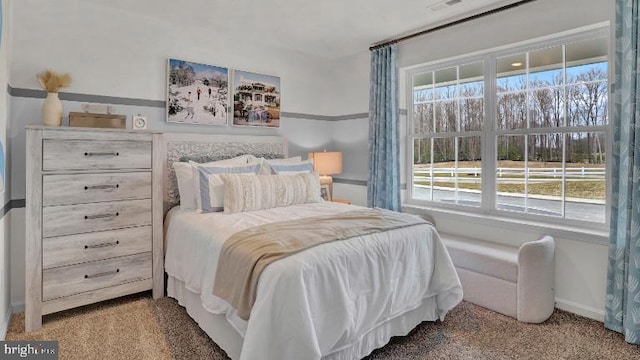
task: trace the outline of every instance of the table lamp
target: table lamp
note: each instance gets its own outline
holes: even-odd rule
[[[333,181],[331,175],[341,174],[342,170],[342,152],[329,152],[326,151],[322,152],[312,152],[308,153],[308,159],[313,159],[314,166],[314,170],[320,174],[320,184],[329,184],[329,192],[332,199],[333,197],[333,189],[332,185]]]

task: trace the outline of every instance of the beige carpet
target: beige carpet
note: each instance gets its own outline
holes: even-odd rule
[[[444,322],[423,323],[407,336],[395,338],[386,346],[373,352],[367,359],[403,359],[560,359],[640,359],[640,347],[625,343],[620,334],[606,330],[601,323],[557,310],[548,321],[539,325],[524,324],[474,305],[463,302],[451,312]],[[226,359],[224,352],[216,346],[178,304],[175,300],[167,298],[152,300],[148,294],[127,297],[56,314],[45,316],[43,328],[36,332],[24,334],[24,314],[16,314],[12,318],[6,340],[43,339],[58,339],[62,359]]]
[[[28,334],[24,334],[24,313],[14,314],[10,322],[6,340],[58,340],[58,347],[61,359],[149,359],[173,359],[158,318],[154,303],[148,296],[136,295],[45,316],[43,320],[43,327],[39,330]]]

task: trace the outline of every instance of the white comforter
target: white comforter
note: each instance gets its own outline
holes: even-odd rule
[[[426,299],[433,298],[435,305],[433,314],[424,314],[427,320],[443,319],[445,314],[462,300],[462,289],[449,255],[433,227],[429,225],[416,226],[324,244],[271,264],[265,269],[259,281],[257,298],[248,321],[241,320],[226,302],[212,295],[212,291],[219,254],[224,241],[237,231],[269,222],[288,220],[355,210],[354,206],[325,202],[316,204],[307,204],[245,213],[227,214],[218,213],[202,214],[181,211],[176,207],[167,215],[165,269],[168,274],[183,281],[188,289],[200,294],[203,307],[212,313],[223,314],[244,339],[241,359],[318,359],[348,346],[370,330],[390,319],[416,308]]]

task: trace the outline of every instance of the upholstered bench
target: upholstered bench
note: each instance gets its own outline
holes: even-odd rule
[[[554,310],[554,284],[555,274],[554,251],[555,247],[553,238],[547,235],[539,240],[525,243],[518,248],[480,240],[445,234],[439,234],[447,248],[459,275],[463,288],[465,300],[470,302],[528,323],[539,323],[547,320]]]

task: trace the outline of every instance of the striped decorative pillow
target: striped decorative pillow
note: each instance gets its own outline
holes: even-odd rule
[[[320,194],[320,183],[317,173],[302,173],[294,175],[267,175],[245,176],[230,174],[224,174],[220,175],[225,184],[224,207],[224,213],[231,213],[260,210],[306,203],[322,202]]]
[[[192,164],[194,175],[194,183],[195,187],[197,211],[202,212],[218,212],[223,210],[224,198],[224,190],[225,184],[221,178],[221,174],[234,174],[251,175],[256,174],[260,171],[262,160],[244,165],[214,166],[205,167]]]

